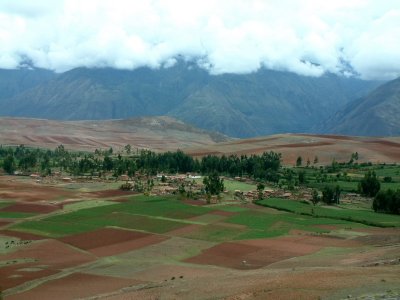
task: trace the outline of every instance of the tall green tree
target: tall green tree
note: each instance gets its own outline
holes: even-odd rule
[[[9,155],[4,159],[3,164],[3,168],[5,172],[9,174],[13,174],[15,170],[15,160],[13,156],[11,155]]]
[[[374,171],[368,171],[364,176],[364,177],[359,184],[359,189],[361,193],[362,194],[366,196],[373,197],[379,192],[380,188],[380,183]]]
[[[203,184],[205,185],[205,190],[207,194],[214,195],[219,195],[224,189],[224,183],[222,178],[220,178],[217,172],[214,172],[208,176],[205,176],[203,180]]]

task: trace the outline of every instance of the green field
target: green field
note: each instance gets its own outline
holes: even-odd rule
[[[282,211],[278,213],[273,210],[254,208],[249,208],[233,205],[219,205],[204,207],[186,204],[172,196],[163,197],[159,196],[131,196],[126,203],[99,202],[97,206],[76,206],[62,213],[16,224],[10,228],[14,230],[29,232],[49,237],[60,237],[94,230],[109,226],[131,229],[160,234],[166,234],[172,230],[184,227],[191,224],[197,224],[196,229],[181,236],[188,238],[213,242],[260,238],[268,238],[287,235],[294,229],[316,233],[328,233],[317,225],[335,225],[338,229],[355,228],[361,228],[371,225],[383,227],[400,226],[400,217],[391,215],[375,213],[370,210],[351,209],[338,207],[315,206],[297,201],[274,198],[259,201],[260,205],[275,208]],[[228,216],[213,215],[209,212],[222,210],[234,213]]]
[[[210,208],[186,205],[171,197],[153,197],[137,196],[131,198],[128,202],[111,204],[86,208],[41,219],[41,220],[25,222],[15,225],[13,229],[30,232],[46,236],[57,237],[93,230],[107,226],[114,226],[131,229],[136,229],[156,233],[161,233],[187,225],[184,219],[204,214],[210,211]]]
[[[323,219],[321,218],[328,218],[332,220],[342,220],[361,223],[364,224],[382,227],[400,227],[400,216],[387,214],[376,213],[370,210],[347,209],[335,206],[328,207],[326,206],[315,206],[297,201],[275,198],[269,198],[258,202],[258,204],[273,208],[290,212],[297,214],[313,216],[320,223]]]
[[[28,213],[20,212],[16,212],[0,211],[0,218],[9,218],[13,219],[24,218],[30,217],[36,215],[35,213]]]

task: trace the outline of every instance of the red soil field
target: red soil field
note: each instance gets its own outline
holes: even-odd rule
[[[25,292],[7,297],[8,300],[27,299],[35,300],[33,299],[55,299],[59,300],[66,299],[74,299],[90,297],[102,294],[106,294],[128,286],[137,285],[144,282],[138,280],[95,275],[80,273],[75,273],[59,279],[49,281],[37,287]]]
[[[127,252],[142,248],[151,245],[156,244],[168,239],[169,238],[164,236],[158,235],[151,235],[149,236],[124,242],[114,244],[88,250],[93,254],[99,257],[111,256]]]
[[[301,256],[313,253],[325,247],[331,246],[340,247],[355,247],[361,245],[361,242],[345,240],[335,238],[306,236],[304,237],[287,237],[272,239],[263,239],[242,241],[234,243],[230,242],[220,244],[206,250],[200,255],[184,260],[187,262],[200,264],[213,265],[238,269],[257,269],[279,261],[294,257]]]
[[[0,227],[2,227],[10,224],[14,222],[13,221],[5,220],[0,220]]]
[[[13,212],[17,212],[36,213],[43,213],[43,214],[52,212],[60,209],[60,207],[55,205],[29,203],[26,203],[21,202],[6,207],[1,209],[0,210],[0,211]]]
[[[9,230],[0,230],[0,235],[8,236],[10,237],[14,237],[18,238],[22,240],[41,240],[45,238],[43,236],[35,235],[36,234],[22,232]]]
[[[67,191],[62,190],[58,188],[40,185],[33,183],[28,183],[5,181],[11,177],[5,176],[6,177],[0,176],[0,198],[5,199],[10,199],[21,200],[26,202],[45,201],[53,200],[58,199],[62,197],[73,197],[74,193]]]
[[[108,228],[104,228],[98,230],[65,237],[59,240],[63,242],[84,250],[88,250],[92,253],[98,256],[107,256],[129,251],[143,247],[152,244],[160,242],[168,238],[165,237],[146,233],[127,230]]]
[[[26,246],[12,253],[6,254],[2,256],[2,260],[14,260],[23,258],[27,258],[36,260],[36,265],[47,265],[49,269],[58,270],[83,264],[94,260],[95,258],[91,255],[75,249],[68,245],[62,243],[56,240],[44,240],[42,241],[37,241]]]
[[[5,290],[19,285],[25,282],[40,278],[49,276],[54,274],[58,272],[58,271],[50,269],[38,269],[34,271],[25,271],[22,269],[29,268],[34,268],[38,265],[34,263],[22,263],[18,264],[14,264],[9,266],[1,267],[0,270],[0,285],[1,289]]]

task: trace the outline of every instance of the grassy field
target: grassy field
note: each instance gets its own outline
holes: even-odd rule
[[[251,184],[244,182],[237,181],[231,180],[224,180],[224,186],[226,190],[232,192],[236,190],[239,190],[243,192],[254,190],[256,189],[256,185]]]
[[[85,208],[41,219],[41,220],[25,222],[15,225],[13,229],[30,232],[46,236],[57,237],[89,231],[108,226],[114,226],[131,229],[136,229],[156,233],[163,233],[189,224],[184,219],[202,215],[210,211],[210,208],[187,205],[172,197],[156,197],[136,196],[131,197],[129,201],[122,203],[116,203]],[[103,202],[98,204],[104,204]]]
[[[307,167],[294,168],[298,171],[305,171],[307,181],[306,185],[313,188],[321,189],[326,186],[334,186],[339,185],[344,192],[357,192],[359,183],[368,171],[374,171],[381,185],[381,190],[393,189],[392,190],[400,189],[400,166],[396,165],[371,165],[373,166],[354,167],[350,166],[342,167],[338,171],[331,173],[327,173],[327,172],[317,168],[305,168]],[[384,177],[391,177],[391,182],[385,182]]]
[[[30,217],[36,215],[35,213],[16,212],[1,211],[0,212],[0,218],[9,218],[13,219],[24,218]]]
[[[90,231],[109,226],[131,229],[161,234],[192,224],[198,224],[197,229],[182,235],[188,238],[216,242],[247,239],[276,237],[289,234],[294,229],[316,233],[328,232],[317,225],[334,225],[340,228],[354,228],[365,227],[365,224],[384,227],[395,226],[400,226],[400,217],[384,214],[380,214],[365,210],[349,209],[337,207],[333,208],[311,205],[296,201],[273,198],[260,201],[260,205],[271,207],[282,211],[281,213],[255,208],[246,208],[234,205],[218,205],[211,207],[194,206],[186,204],[171,196],[166,197],[150,196],[131,196],[127,202],[122,203],[100,202],[98,206],[79,206],[73,207],[74,210],[32,221],[28,221],[13,225],[10,229],[34,233],[49,237],[60,237]],[[210,215],[211,211],[222,211],[234,213],[230,216],[224,216]]]
[[[330,207],[324,206],[314,206],[302,202],[282,199],[278,198],[269,198],[258,202],[258,204],[302,215],[314,216],[316,221],[322,224],[323,218],[328,218],[332,220],[342,220],[354,222],[358,222],[364,224],[382,227],[400,227],[400,216],[386,214],[376,213],[370,210],[347,209],[334,206]]]

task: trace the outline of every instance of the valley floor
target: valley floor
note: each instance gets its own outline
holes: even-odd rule
[[[343,299],[348,298],[377,299],[384,294],[390,299],[397,299],[400,295],[400,227],[379,228],[348,221],[295,214],[257,205],[231,201],[210,205],[201,202],[181,200],[173,196],[145,196],[117,190],[115,183],[101,185],[92,182],[44,184],[25,177],[0,176],[0,285],[5,299],[236,299]],[[393,217],[394,222],[400,222],[400,218]]]

